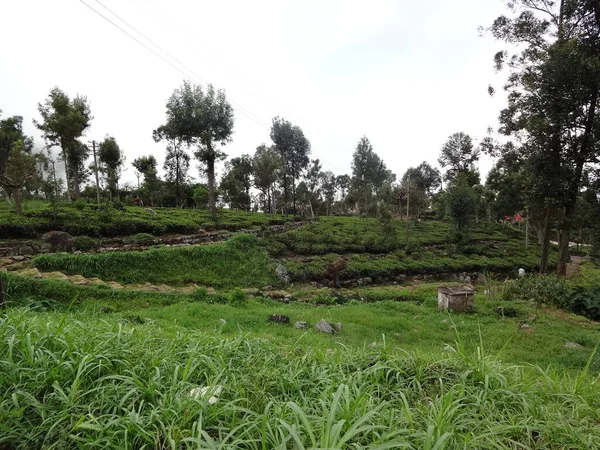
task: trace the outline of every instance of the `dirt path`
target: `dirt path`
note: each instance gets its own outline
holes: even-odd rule
[[[571,259],[569,264],[567,264],[567,269],[566,274],[567,278],[569,278],[575,275],[579,269],[580,262],[584,259],[580,256],[571,256]]]

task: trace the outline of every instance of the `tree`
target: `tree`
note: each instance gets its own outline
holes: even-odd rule
[[[544,237],[541,267],[543,272],[549,243],[550,222],[554,211],[559,219],[559,260],[557,271],[560,275],[565,274],[569,256],[569,240],[585,166],[597,161],[600,151],[600,103],[598,98],[600,90],[600,6],[596,0],[567,1],[517,0],[509,3],[510,18],[504,15],[497,18],[489,29],[495,38],[516,45],[517,53],[510,55],[504,50],[495,55],[496,69],[508,67],[510,72],[505,89],[508,93],[508,105],[501,113],[501,132],[519,137],[526,143],[527,159],[534,159],[539,175],[535,178],[543,187],[551,179],[555,188],[541,196],[545,211]]]
[[[284,170],[282,176],[282,182],[284,193],[284,201],[289,202],[290,180],[291,182],[292,203],[294,214],[296,211],[296,183],[302,171],[308,167],[311,148],[310,143],[299,126],[292,125],[289,121],[277,117],[273,119],[270,136],[274,144],[282,159]]]
[[[132,165],[136,170],[138,172],[144,176],[144,181],[139,193],[148,198],[151,204],[161,204],[162,196],[162,185],[161,181],[158,177],[157,170],[157,161],[153,155],[149,155],[147,156],[141,156],[135,159],[132,163]]]
[[[59,146],[61,150],[61,157],[65,164],[65,175],[67,183],[67,198],[78,197],[81,176],[79,172],[83,166],[88,154],[87,147],[82,144],[78,140],[89,126],[92,119],[91,111],[86,96],[77,96],[72,100],[62,91],[55,86],[44,103],[38,103],[38,110],[42,118],[42,122],[34,121],[35,126],[43,132],[44,139],[52,146]]]
[[[334,173],[330,171],[326,171],[321,174],[321,184],[326,206],[326,215],[331,215],[332,213],[333,205],[335,201],[335,196],[338,185],[337,184],[337,179]]]
[[[283,162],[281,157],[273,147],[267,147],[262,143],[256,150],[252,162],[253,175],[255,187],[261,191],[265,196],[267,200],[267,208],[269,213],[273,213],[276,208],[274,204],[274,196],[273,194],[275,183],[280,180],[283,169]]]
[[[252,184],[252,158],[248,155],[242,155],[241,157],[232,159],[225,164],[226,171],[223,175],[221,180],[220,187],[224,200],[233,208],[238,208],[250,211],[251,202],[250,191]]]
[[[355,195],[358,206],[362,201],[365,214],[368,214],[369,207],[372,203],[373,196],[378,194],[381,188],[386,181],[394,182],[395,176],[387,168],[382,159],[373,151],[373,147],[370,142],[366,137],[362,137],[359,142],[353,155],[352,166],[352,178],[351,185]]]
[[[434,190],[437,190],[441,185],[442,178],[439,170],[433,167],[428,163],[424,161],[418,167],[407,169],[402,179],[403,182],[410,177],[411,182],[422,191],[426,192],[428,196],[432,195]]]
[[[501,219],[506,216],[513,216],[519,212],[523,212],[526,208],[526,183],[527,173],[525,169],[525,162],[519,149],[510,142],[509,147],[503,151],[502,155],[494,165],[488,174],[485,186],[490,193],[493,199],[490,214],[496,220]]]
[[[208,180],[210,212],[213,220],[217,221],[215,189],[215,162],[224,159],[226,155],[216,146],[224,145],[231,141],[234,123],[233,109],[222,90],[216,91],[213,86],[209,85],[205,92],[201,86],[184,81],[181,87],[175,90],[167,102],[166,109],[167,120],[163,127],[172,135],[180,139],[189,146],[193,146],[197,150],[193,153],[199,161],[206,166],[206,172]]]
[[[467,239],[469,229],[474,220],[477,203],[477,197],[470,183],[468,174],[461,173],[457,177],[450,185],[446,193],[446,201],[447,212],[453,223],[456,239],[459,245],[465,243]]]
[[[114,137],[106,136],[103,141],[99,145],[99,150],[98,157],[106,176],[109,193],[109,198],[112,200],[117,194],[118,184],[121,168],[124,162],[124,155]]]
[[[31,149],[27,149],[24,141],[19,140],[13,143],[12,147],[4,164],[4,169],[0,177],[0,185],[5,189],[12,193],[12,196],[15,202],[15,210],[18,215],[23,215],[22,196],[21,189],[26,182],[37,174],[37,161],[36,156],[31,154]]]
[[[153,139],[157,142],[166,141],[167,145],[166,150],[166,155],[163,167],[166,173],[165,178],[167,181],[175,185],[175,193],[176,203],[179,204],[181,195],[181,185],[185,184],[190,163],[190,157],[183,148],[183,142],[177,131],[172,124],[159,126],[153,133]]]
[[[472,185],[479,184],[479,174],[474,164],[479,160],[480,151],[474,147],[471,137],[463,132],[459,132],[450,136],[442,148],[438,162],[443,168],[447,168],[444,178],[447,182],[454,179],[460,174],[466,175],[466,181]]]

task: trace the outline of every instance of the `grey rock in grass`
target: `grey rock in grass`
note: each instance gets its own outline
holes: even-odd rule
[[[30,255],[34,254],[34,249],[31,247],[26,245],[19,247],[19,252],[18,250],[19,255]]]
[[[526,323],[522,323],[521,325],[520,323],[520,329],[529,329],[530,327],[530,325]]]
[[[282,324],[289,324],[290,320],[288,316],[281,314],[273,314],[271,315],[270,315],[268,320],[271,322]]]
[[[323,319],[321,319],[316,325],[316,329],[319,331],[330,334],[335,334],[335,330],[328,322]]]
[[[294,328],[299,329],[306,329],[310,327],[307,321],[298,321],[294,323]]]
[[[290,282],[290,278],[287,270],[283,264],[278,264],[275,270],[276,276],[283,282],[287,284]]]
[[[45,243],[50,244],[53,251],[71,251],[74,249],[73,238],[70,234],[65,232],[59,231],[50,231],[42,235],[42,239]]]
[[[19,261],[17,262],[23,261],[27,258],[24,257],[26,256],[20,255],[16,256],[13,256],[12,259],[14,261]]]
[[[583,348],[583,346],[575,342],[571,342],[569,341],[565,343],[565,347],[570,348]]]

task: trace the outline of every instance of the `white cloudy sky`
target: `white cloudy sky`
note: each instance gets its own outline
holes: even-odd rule
[[[424,160],[435,164],[442,144],[451,133],[462,130],[481,140],[488,126],[497,127],[497,116],[504,103],[502,94],[490,99],[486,92],[489,84],[501,87],[502,77],[494,73],[492,57],[501,44],[478,36],[477,26],[490,24],[504,9],[502,0],[432,0],[425,2],[410,0],[295,0],[51,0],[3,0],[0,4],[2,55],[0,70],[0,107],[6,115],[24,115],[27,134],[32,134],[40,146],[43,142],[31,120],[37,117],[37,105],[55,85],[72,95],[87,95],[95,118],[85,138],[99,140],[106,134],[114,135],[127,154],[127,167],[136,156],[153,153],[162,165],[164,148],[151,140],[152,130],[163,122],[165,101],[185,76],[134,41],[87,7],[85,3],[144,41],[102,6],[107,7],[195,72],[188,77],[197,82],[209,82],[225,90],[236,106],[236,125],[232,143],[224,149],[230,157],[253,152],[258,144],[269,141],[269,123],[277,114],[302,127],[323,167],[338,173],[349,172],[352,153],[361,135],[366,135],[391,169],[398,174]],[[482,161],[481,170],[486,173],[492,162]],[[134,181],[132,168],[125,172],[125,179]]]

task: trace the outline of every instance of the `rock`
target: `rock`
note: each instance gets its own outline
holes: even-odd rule
[[[294,328],[299,329],[306,329],[310,327],[308,323],[305,321],[298,321],[294,323]]]
[[[20,271],[18,274],[20,274],[18,275],[34,278],[42,278],[42,274],[40,272],[37,268],[31,268]]]
[[[47,250],[52,250],[52,244],[48,243],[44,243],[41,245],[41,249],[42,251]]]
[[[27,258],[24,257],[26,256],[20,255],[16,256],[13,256],[12,259],[14,261],[23,261]]]
[[[6,266],[6,270],[9,271],[15,271],[19,270],[24,269],[27,267],[27,263],[24,261],[22,262],[17,262],[10,265]]]
[[[69,280],[68,276],[61,272],[46,272],[42,274],[44,278],[51,279],[53,279],[63,281],[69,281]]]
[[[256,296],[260,295],[260,290],[256,288],[246,288],[241,290],[248,295]]]
[[[583,348],[583,346],[575,342],[566,342],[565,345],[565,347],[570,348]]]
[[[368,277],[364,277],[357,280],[357,282],[358,286],[362,286],[372,284],[373,281],[372,278]]]
[[[34,254],[34,250],[32,247],[25,245],[23,246],[21,246],[18,251],[19,255],[32,255]]]
[[[323,319],[321,319],[316,325],[316,329],[319,331],[330,334],[335,334],[335,330],[328,322]]]
[[[273,314],[271,315],[270,315],[268,320],[271,322],[282,324],[289,324],[290,320],[288,316],[281,314]]]
[[[111,287],[112,289],[119,290],[124,289],[124,287],[120,284],[116,282],[112,281],[108,282],[107,281],[107,285]]]
[[[286,284],[290,283],[290,278],[287,270],[284,265],[280,264],[278,264],[275,270],[276,275],[280,280]]]
[[[518,272],[518,276],[521,277],[525,276],[526,272],[525,269],[521,268],[519,268]]]
[[[400,283],[404,283],[405,282],[407,277],[403,274],[401,274],[397,276],[396,275],[395,280]]]
[[[529,324],[525,323],[521,323],[520,325],[520,329],[524,330],[525,329],[529,329],[531,328]]]
[[[198,387],[191,389],[189,394],[192,398],[196,399],[207,398],[208,396],[208,404],[215,404],[218,400],[223,388],[221,385],[216,385],[213,386]]]
[[[72,282],[73,285],[76,286],[86,286],[90,284],[91,284],[89,280],[85,279],[84,280],[80,280]]]
[[[13,263],[13,259],[11,258],[1,258],[0,261],[0,266],[5,266],[9,265]]]
[[[42,239],[45,243],[50,244],[53,251],[71,251],[74,249],[73,238],[70,234],[60,231],[51,231],[42,235]]]
[[[281,291],[272,291],[264,292],[261,294],[265,297],[270,298],[276,300],[289,299],[293,296],[286,291],[279,290]]]
[[[337,331],[342,331],[343,327],[343,324],[341,322],[337,322],[332,324],[333,328]]]

